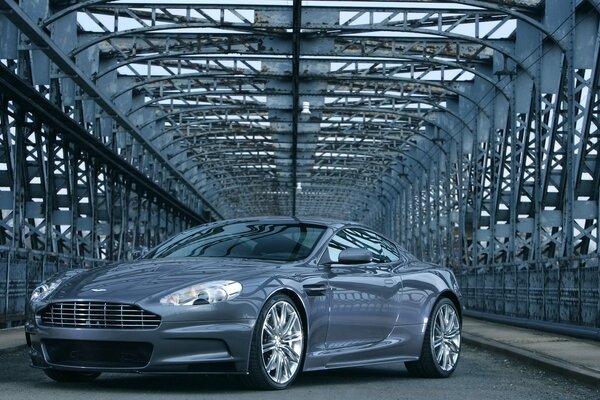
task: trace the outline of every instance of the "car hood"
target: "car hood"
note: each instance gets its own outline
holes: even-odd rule
[[[145,260],[91,269],[83,272],[71,278],[59,287],[47,300],[51,301],[64,300],[77,300],[123,302],[136,302],[151,297],[164,295],[189,285],[217,280],[231,280],[242,281],[248,278],[257,276],[283,264],[273,263],[234,259],[175,259]]]

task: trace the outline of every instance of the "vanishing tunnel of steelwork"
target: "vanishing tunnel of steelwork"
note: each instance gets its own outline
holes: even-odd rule
[[[314,216],[359,221],[383,232],[422,259],[451,266],[460,279],[467,309],[491,314],[594,328],[600,327],[600,280],[598,235],[599,193],[599,0],[315,1],[139,1],[0,0],[0,327],[22,322],[27,296],[40,281],[63,269],[130,259],[135,248],[152,246],[177,232],[208,220],[259,215]]]

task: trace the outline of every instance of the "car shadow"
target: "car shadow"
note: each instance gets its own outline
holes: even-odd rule
[[[386,365],[382,365],[362,367],[343,368],[332,370],[306,372],[300,375],[293,386],[313,386],[336,385],[352,385],[362,383],[372,383],[401,378],[410,378],[409,374],[401,364],[390,364]]]
[[[105,392],[126,392],[183,393],[217,393],[238,392],[252,390],[245,386],[240,377],[235,375],[183,375],[179,374],[167,375],[104,374],[94,382],[82,383],[60,383],[47,380],[42,386],[60,387],[61,390],[72,391],[80,391],[84,389],[96,389]],[[361,383],[373,383],[411,377],[401,365],[386,366],[360,367],[321,371],[306,372],[299,375],[291,388],[304,388],[316,386],[343,385],[353,385]]]

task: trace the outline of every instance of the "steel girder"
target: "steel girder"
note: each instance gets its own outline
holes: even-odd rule
[[[449,264],[458,270],[469,308],[545,320],[600,327],[600,285],[598,233],[600,165],[598,161],[599,81],[598,0],[529,0],[383,1],[370,8],[367,2],[262,2],[225,5],[211,2],[145,3],[140,2],[24,0],[0,0],[0,61],[11,74],[64,114],[98,152],[81,142],[69,142],[69,134],[13,96],[1,98],[0,184],[9,195],[0,195],[0,239],[7,250],[6,277],[15,275],[18,249],[34,249],[40,257],[78,254],[86,260],[126,257],[135,240],[161,236],[146,221],[160,221],[160,232],[174,232],[188,225],[195,214],[210,213],[210,218],[266,214],[316,215],[360,220],[390,234],[423,259]],[[304,101],[309,103],[310,114],[301,113]],[[25,162],[27,168],[20,172],[15,162]]]
[[[173,42],[173,52],[169,52],[169,56],[179,61],[168,62],[167,56],[157,56],[157,51],[156,44],[145,46],[146,52],[149,51],[154,54],[149,57],[143,57],[144,49],[140,48],[134,44],[136,57],[125,58],[124,61],[117,64],[120,66],[130,65],[136,62],[150,62],[152,59],[160,61],[159,66],[166,68],[177,68],[179,72],[181,69],[194,70],[203,69],[202,65],[193,62],[187,57],[183,58],[179,52],[185,53],[185,44],[178,40],[175,41],[178,43]],[[428,53],[437,55],[441,58],[445,56],[462,56],[459,49],[464,48],[464,56],[481,56],[487,53],[489,58],[489,51],[482,48],[483,46],[474,40],[470,48],[468,45],[469,42],[463,39],[461,44],[457,43],[461,40],[461,38],[456,37],[457,41],[456,47],[452,51],[452,46],[446,46],[445,48],[440,45],[439,41],[431,40],[432,44],[429,46],[435,50]],[[164,29],[164,26],[159,26],[156,24],[145,24],[137,29],[127,31],[122,33],[118,32],[112,32],[105,36],[105,40],[110,40],[110,45],[104,45],[104,51],[110,53],[119,54],[122,58],[124,53],[123,46],[113,44],[113,40],[129,40],[125,37],[133,38],[136,43],[140,40],[135,35]],[[251,65],[247,62],[244,64],[239,55],[235,61],[240,63],[232,65],[233,70],[229,70],[225,65],[227,62],[215,60],[213,67],[207,67],[206,71],[210,74],[212,73],[219,74],[223,77],[228,77],[235,74],[236,67],[242,66],[247,67],[247,71],[244,71],[244,74],[252,73],[256,74],[258,72],[256,67]],[[392,43],[392,48],[387,50],[387,54],[392,51],[401,49],[399,55],[423,52],[427,48],[427,44],[413,45],[410,48],[405,39],[404,43]],[[288,50],[285,50],[286,46],[277,48],[279,51],[273,51],[274,46],[277,42],[277,37],[261,37],[260,42],[261,46],[249,46],[245,44],[245,48],[261,49],[263,53],[265,52],[264,45],[265,40],[269,43],[269,48],[274,54],[285,53],[289,50],[289,45],[287,46]],[[366,37],[362,42],[362,47],[366,49],[368,55],[374,56],[386,54],[385,52],[379,52],[375,49],[377,45],[372,41],[372,37],[370,43]],[[95,35],[98,37],[91,38],[81,47],[73,50],[72,54],[77,54],[81,52],[90,45],[102,43],[102,35]],[[342,38],[337,46],[338,48],[347,50],[349,55],[356,54],[351,51],[352,47],[356,48],[356,42],[361,39],[354,39],[354,43],[349,43],[347,39]],[[242,39],[233,37],[233,35],[228,35],[224,40],[228,40],[228,46],[226,51],[231,52],[236,52],[240,51],[240,46],[231,48],[231,43],[240,43],[243,39],[247,43],[247,39],[242,37]],[[194,20],[190,18],[189,27],[220,25],[214,21],[206,20],[207,21]],[[427,21],[423,20],[416,24],[410,28],[411,30],[424,29],[428,26],[432,26],[432,21]],[[457,17],[452,14],[437,21],[443,24],[446,23],[456,23]],[[163,80],[169,81],[169,76],[174,76],[174,79],[191,79],[184,74],[174,74],[168,73]],[[486,18],[490,21],[501,21],[506,18],[500,15],[486,15],[482,20]],[[422,74],[433,71],[434,69],[423,64],[417,71]],[[219,39],[210,37],[209,41],[220,49],[225,49],[224,45],[218,46]],[[261,74],[263,78],[277,79],[279,75],[271,73]],[[163,33],[163,38],[159,39],[159,45],[170,46],[168,38],[166,40]],[[290,152],[284,149],[279,158],[286,158]],[[154,95],[151,97],[156,104],[161,102],[161,98]],[[409,64],[414,66],[413,62],[407,62],[404,69],[407,73],[410,69]],[[202,120],[199,115],[190,113],[190,116],[195,119]],[[263,55],[259,58],[255,58],[256,61],[267,62]],[[315,49],[314,54],[320,55],[324,54],[322,50]],[[106,13],[108,10],[103,8],[96,11],[99,13]],[[162,19],[157,17],[163,22],[167,22],[170,18],[163,16]],[[294,139],[295,135],[292,133],[291,147],[294,147]],[[168,97],[172,99],[177,98],[177,94],[170,94]],[[445,29],[445,34],[450,35],[452,29]],[[341,74],[334,71],[336,79],[340,78]],[[137,87],[145,86],[143,82],[136,83]],[[106,70],[107,71],[113,70],[118,67],[116,65]],[[186,95],[182,94],[180,100],[185,101]],[[146,43],[150,42],[154,39],[145,38]],[[291,151],[292,155],[292,165],[295,153],[295,151]],[[248,21],[239,21],[239,24],[243,25]],[[290,76],[284,71],[284,78]],[[295,168],[292,168],[292,175],[295,175]],[[396,72],[400,72],[401,68],[396,67]],[[212,77],[218,82],[219,76]],[[164,94],[164,89],[162,85],[160,91]],[[224,159],[224,164],[229,164],[229,161]],[[292,123],[291,126],[292,130],[296,124]],[[279,45],[283,41],[279,38]],[[292,121],[295,114],[291,114]],[[191,88],[188,82],[187,88]],[[383,74],[389,73],[384,70]],[[374,49],[370,51],[369,46]],[[476,18],[480,18],[478,13]],[[247,32],[247,28],[242,30]],[[256,54],[256,49],[252,52]],[[167,101],[167,96],[163,100]],[[146,12],[145,16],[150,15]],[[473,15],[469,18],[475,18]],[[187,54],[191,51],[189,48]],[[249,106],[244,104],[245,108]],[[182,88],[174,88],[180,90]],[[261,94],[265,94],[264,90]],[[321,42],[324,40],[321,37]],[[380,72],[374,71],[375,72],[381,74]],[[310,79],[315,79],[307,76]],[[271,106],[271,109],[276,108]],[[364,49],[362,54],[364,56]],[[272,60],[270,62],[277,62]],[[193,96],[195,94],[189,93]]]

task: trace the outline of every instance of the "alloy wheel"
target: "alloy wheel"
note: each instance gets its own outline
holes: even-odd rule
[[[460,323],[458,315],[455,309],[449,304],[443,304],[438,310],[434,318],[434,325],[431,331],[431,340],[434,356],[440,368],[444,371],[451,371],[456,364],[459,356],[461,340]]]
[[[281,300],[272,305],[267,314],[263,324],[262,330],[261,347],[263,366],[267,374],[271,380],[278,384],[285,384],[293,378],[300,365],[302,354],[304,337],[303,333],[301,320],[295,308],[288,301]]]

